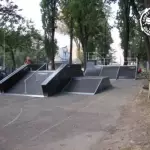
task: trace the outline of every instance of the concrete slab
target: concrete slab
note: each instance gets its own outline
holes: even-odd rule
[[[141,83],[141,81],[131,80],[118,80],[112,83],[115,87],[114,89],[94,96],[72,95],[60,95],[56,97],[44,98],[38,98],[22,97],[1,95],[0,98],[0,150],[90,150],[94,144],[98,141],[102,140],[105,135],[115,132],[116,128],[116,122],[120,115],[120,110],[126,103],[134,98],[139,91]]]

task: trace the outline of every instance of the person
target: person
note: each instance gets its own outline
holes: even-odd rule
[[[138,70],[138,74],[139,74],[143,71],[142,70],[140,67]]]
[[[27,65],[31,64],[31,60],[29,56],[27,56],[25,62],[25,64],[29,64]]]

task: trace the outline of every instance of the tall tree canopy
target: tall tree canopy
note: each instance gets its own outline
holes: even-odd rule
[[[52,64],[51,68],[54,69],[55,69],[55,61],[54,63],[56,51],[57,49],[55,37],[55,32],[57,16],[58,8],[58,0],[42,0],[41,3],[42,20],[44,32],[44,35],[45,49],[48,56],[51,61],[51,66]]]
[[[34,28],[34,25],[32,21],[24,19],[20,14],[21,9],[14,3],[10,0],[1,0],[0,3],[0,47],[1,61],[5,62],[6,66],[11,66],[15,68],[23,64],[26,56],[31,55],[33,60],[34,59],[35,59],[37,53],[40,48],[43,52],[43,41],[42,37],[39,32],[39,31]],[[35,57],[33,57],[33,53],[34,55]],[[40,46],[38,45],[41,44]]]
[[[108,23],[108,17],[106,12],[105,9],[106,8],[102,0],[75,0],[61,0],[61,10],[60,14],[63,21],[66,25],[68,28],[69,33],[73,34],[75,41],[79,40],[82,46],[84,58],[84,68],[86,68],[86,63],[87,55],[86,57],[87,52],[97,52],[102,53],[102,51],[105,58],[107,54],[108,54],[110,49],[110,45],[112,42],[110,31],[110,27]]]
[[[150,64],[150,38],[146,34],[141,31],[139,22],[141,13],[145,8],[149,8],[150,6],[150,1],[148,0],[120,0],[118,1],[120,8],[120,9],[118,13],[118,19],[117,17],[118,25],[118,29],[119,27],[122,43],[122,47],[124,50],[125,57],[128,55],[125,55],[130,52],[130,54],[134,53],[134,57],[136,55],[138,58],[143,59],[143,58],[146,59],[145,51],[147,54],[147,61],[148,59]],[[128,3],[128,7],[130,7],[129,11],[131,12],[129,13],[124,14],[124,11],[127,5],[127,1]],[[125,16],[124,15],[129,18],[128,23],[128,25],[126,23],[123,16]],[[117,0],[107,0],[105,1],[109,3],[113,2],[117,2]],[[127,25],[129,28],[131,30],[125,31]],[[126,48],[124,48],[128,45],[130,47]],[[128,34],[128,39],[127,37]],[[124,26],[126,25],[126,27]],[[145,50],[146,48],[146,52]],[[128,52],[127,51],[128,49]]]

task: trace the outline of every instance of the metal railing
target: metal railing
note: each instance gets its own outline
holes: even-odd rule
[[[39,70],[45,66],[46,66],[46,70],[47,68],[47,63],[46,63],[43,65],[32,74],[27,78],[24,80],[25,92],[23,93],[27,94],[27,82],[32,76],[36,74],[36,82],[37,80],[37,74]]]
[[[104,59],[104,57],[102,57],[102,55],[97,52],[87,52],[87,60],[95,60]]]
[[[107,57],[105,58],[103,57],[103,53],[99,54],[101,53],[95,52],[87,52],[87,60],[90,60],[88,61],[92,60],[96,60],[99,65],[116,65],[114,64],[118,65],[116,64],[121,65],[125,64],[124,63],[124,60],[121,60],[121,56],[120,59],[120,63],[118,60],[117,62],[111,58]],[[128,57],[127,60],[128,66],[131,65],[137,65],[137,58],[135,57]]]

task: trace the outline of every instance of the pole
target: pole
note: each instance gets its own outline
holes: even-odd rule
[[[120,65],[122,65],[121,62],[121,54],[120,57]]]
[[[5,43],[6,45],[5,40],[5,30],[4,33],[4,42],[3,40],[4,44],[3,51],[4,49],[3,54],[3,67],[4,69],[6,65],[5,60],[6,59],[5,56],[6,58],[5,53]]]
[[[27,94],[27,92],[26,81],[25,82],[25,94]]]

